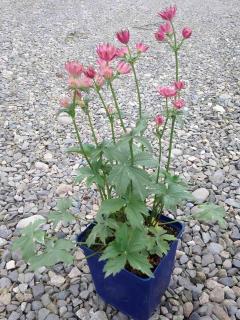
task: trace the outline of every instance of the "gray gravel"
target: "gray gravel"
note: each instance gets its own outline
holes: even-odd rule
[[[10,242],[17,234],[16,225],[22,220],[36,214],[44,216],[55,206],[57,197],[67,195],[74,197],[74,212],[91,220],[99,206],[95,190],[73,185],[74,170],[83,162],[62,152],[76,141],[67,117],[56,118],[59,97],[64,94],[65,78],[63,68],[64,62],[69,59],[78,59],[85,63],[93,63],[95,46],[99,42],[112,40],[114,32],[125,26],[129,26],[134,41],[143,40],[152,47],[138,67],[144,87],[144,104],[148,114],[156,114],[160,107],[160,100],[155,89],[155,85],[168,83],[172,74],[173,61],[166,46],[155,43],[152,34],[160,21],[155,13],[170,3],[166,1],[92,0],[1,0],[0,5],[0,73],[0,183],[0,222],[0,319],[36,319],[127,320],[128,318],[103,302],[96,294],[89,271],[80,251],[76,255],[75,266],[58,265],[51,271],[44,268],[34,275],[16,253],[10,253]],[[217,226],[205,226],[193,221],[188,226],[178,250],[176,264],[170,286],[151,320],[166,319],[215,320],[240,319],[240,215],[240,179],[239,107],[240,103],[239,86],[239,19],[240,9],[238,0],[175,0],[179,10],[178,23],[179,28],[186,24],[193,28],[193,36],[186,44],[186,50],[181,53],[182,75],[189,85],[186,91],[186,98],[189,112],[182,127],[178,131],[174,165],[176,171],[184,176],[201,203],[209,200],[223,205],[228,212],[228,229],[222,233]],[[132,94],[132,80],[127,76],[127,86],[118,90],[130,126],[135,115],[136,96]],[[94,100],[94,115],[100,136],[108,135],[102,110],[96,105]],[[72,235],[80,231],[84,224],[63,225],[62,234]],[[89,130],[81,120],[84,141],[89,141]],[[194,204],[187,204],[185,212],[194,211]],[[184,212],[179,209],[176,214],[180,215]]]

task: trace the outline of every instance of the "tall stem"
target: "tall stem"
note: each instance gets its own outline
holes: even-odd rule
[[[106,113],[109,120],[111,129],[112,137],[114,143],[115,145],[116,141],[114,129],[114,125],[113,120],[110,115],[105,102],[102,95],[98,89],[96,89],[96,91],[104,108]]]
[[[134,62],[131,62],[130,64],[132,68],[133,73],[136,86],[138,102],[139,106],[139,119],[143,118],[142,117],[142,106],[140,90],[139,86],[139,82],[137,77],[136,70],[134,64]],[[127,45],[128,52],[130,57],[131,60],[132,58],[131,51],[129,46]]]
[[[142,107],[141,96],[140,92],[139,83],[136,72],[135,68],[134,63],[131,63],[133,73],[135,82],[136,84],[137,93],[139,108],[139,119],[143,118],[142,117]]]
[[[92,122],[92,121],[89,110],[87,110],[87,115],[89,123],[92,133],[94,141],[96,145],[97,147],[98,145],[98,143],[95,132]]]
[[[175,114],[174,116],[173,114],[172,119],[171,131],[170,136],[169,148],[168,153],[168,159],[166,169],[167,173],[169,170],[169,168],[171,160],[171,156],[173,143],[174,129],[176,118]]]
[[[120,110],[117,99],[115,92],[113,88],[112,83],[113,82],[109,81],[109,84],[112,95],[114,100],[115,106],[117,110],[118,115],[120,120],[121,125],[125,133],[126,133],[126,129],[122,118]]]

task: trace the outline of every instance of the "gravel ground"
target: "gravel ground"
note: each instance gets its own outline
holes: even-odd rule
[[[96,191],[73,185],[74,170],[82,163],[72,156],[65,155],[63,151],[76,141],[67,117],[56,118],[59,97],[65,92],[63,64],[67,59],[78,59],[85,63],[94,62],[95,45],[102,41],[112,41],[114,32],[127,25],[133,34],[133,41],[142,40],[152,46],[138,67],[143,87],[144,106],[149,114],[156,114],[160,107],[160,100],[156,93],[155,86],[169,81],[174,62],[165,45],[158,45],[151,35],[160,21],[155,13],[170,3],[166,1],[92,0],[1,0],[0,33],[1,42],[0,61],[1,80],[0,85],[0,143],[0,204],[1,208],[0,217],[0,319],[21,320],[27,319],[52,320],[62,319],[101,320],[124,320],[128,318],[103,302],[96,294],[89,271],[80,251],[77,252],[75,265],[67,267],[59,264],[51,271],[44,269],[34,275],[16,253],[10,253],[10,241],[17,235],[16,226],[19,221],[36,214],[45,216],[56,204],[56,197],[70,195],[74,200],[74,212],[91,220],[98,207]],[[193,28],[193,36],[185,45],[186,50],[181,53],[181,73],[188,83],[186,94],[189,112],[182,127],[178,131],[174,164],[175,170],[184,176],[200,202],[211,200],[224,206],[228,213],[228,229],[222,233],[216,225],[211,227],[192,221],[187,228],[177,254],[177,260],[170,286],[151,320],[163,319],[217,320],[240,319],[240,219],[239,212],[240,206],[239,113],[240,109],[239,80],[239,0],[176,0],[179,11],[177,23],[180,28],[186,24]],[[135,97],[132,93],[132,80],[128,78],[126,87],[118,91],[130,125],[135,113]],[[94,117],[101,136],[108,134],[102,110],[95,105]],[[72,235],[81,230],[85,224],[64,225],[61,232]],[[80,124],[85,141],[89,141],[89,132],[82,120]],[[190,202],[185,211],[195,210]],[[184,213],[178,209],[178,215]]]

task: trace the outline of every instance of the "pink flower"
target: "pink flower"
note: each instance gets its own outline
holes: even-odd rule
[[[106,44],[102,44],[98,45],[97,50],[96,50],[98,55],[100,59],[105,61],[108,62],[109,62],[115,58],[117,49],[116,48],[116,47],[108,43]]]
[[[154,33],[155,37],[156,40],[161,42],[162,41],[166,40],[165,39],[165,33],[161,31],[158,31]]]
[[[90,88],[93,84],[93,80],[85,75],[80,79],[80,80],[78,84],[79,86],[79,88],[81,88],[85,89]]]
[[[174,100],[173,104],[175,108],[179,110],[180,109],[182,109],[185,105],[185,101],[183,99],[179,99],[175,101]]]
[[[112,78],[113,74],[113,70],[112,68],[108,66],[105,66],[101,68],[101,72],[100,70],[102,76],[106,79],[108,79],[108,80]]]
[[[156,125],[159,126],[163,125],[165,120],[165,118],[161,115],[157,115],[154,120],[155,120]]]
[[[103,86],[105,81],[103,76],[99,74],[96,74],[95,81],[98,86],[101,87]]]
[[[171,7],[167,8],[164,10],[158,13],[158,14],[162,19],[170,21],[175,17],[176,13],[176,6],[169,6]]]
[[[150,47],[142,43],[138,43],[137,42],[136,47],[138,53],[142,53],[146,52],[149,48]]]
[[[124,48],[117,48],[116,55],[116,56],[120,57],[124,57],[128,52],[128,48],[126,47],[122,47]]]
[[[127,44],[129,42],[130,36],[129,30],[125,29],[127,30],[122,30],[116,33],[116,36],[118,40],[119,41],[124,44]]]
[[[178,81],[174,83],[176,90],[181,90],[185,88],[185,82],[181,80],[179,81]]]
[[[171,86],[165,86],[163,87],[159,87],[158,90],[159,94],[164,97],[167,98],[175,96],[177,92],[176,91],[175,87]]]
[[[65,63],[65,69],[69,74],[70,75],[74,77],[77,77],[81,75],[83,71],[83,67],[80,63],[73,61]]]
[[[70,88],[75,89],[80,87],[81,81],[79,78],[71,77],[68,79],[68,84]]]
[[[172,33],[173,31],[170,23],[168,21],[164,24],[160,25],[159,30],[160,32],[167,33]]]
[[[61,98],[59,102],[61,107],[66,108],[70,106],[71,102],[69,97],[63,97],[65,98]]]
[[[121,74],[126,74],[130,72],[131,70],[131,68],[129,64],[123,61],[120,61],[117,66],[117,71]]]
[[[88,68],[84,70],[84,74],[89,78],[93,79],[95,77],[96,73],[96,72],[92,66],[89,66]]]
[[[182,33],[183,38],[186,39],[190,38],[192,33],[192,29],[188,27],[184,27],[186,28],[183,28]]]
[[[114,110],[113,110],[112,106],[109,106],[107,109],[107,110],[110,115],[113,114]]]

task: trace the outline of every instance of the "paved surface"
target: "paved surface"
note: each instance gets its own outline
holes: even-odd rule
[[[84,64],[95,63],[95,47],[98,42],[113,41],[114,32],[123,27],[128,27],[132,34],[132,42],[142,40],[151,47],[138,67],[142,85],[145,109],[151,116],[159,112],[161,103],[155,89],[156,85],[169,83],[173,75],[173,59],[165,45],[159,45],[154,41],[153,33],[161,21],[155,13],[171,3],[165,1],[125,0],[115,1],[83,0],[1,0],[0,7],[0,111],[0,165],[1,171],[0,210],[0,319],[40,319],[122,320],[127,318],[101,301],[94,290],[88,268],[79,253],[70,278],[69,274],[73,267],[56,266],[54,272],[61,275],[57,282],[54,274],[46,270],[39,274],[32,274],[18,256],[9,252],[9,244],[17,234],[15,227],[19,220],[37,214],[45,215],[56,205],[56,198],[68,192],[74,199],[75,213],[91,219],[96,211],[98,202],[95,191],[73,185],[74,170],[82,163],[77,159],[63,153],[64,149],[74,143],[75,139],[68,118],[56,118],[59,97],[65,93],[65,77],[63,69],[64,62],[69,59],[78,59]],[[177,256],[176,266],[170,287],[152,319],[196,320],[201,319],[240,319],[240,232],[240,195],[239,90],[239,22],[240,6],[238,0],[177,0],[178,13],[177,22],[179,29],[185,25],[193,28],[193,36],[186,44],[181,56],[181,74],[188,84],[186,95],[188,110],[184,124],[179,130],[175,150],[174,169],[190,181],[191,189],[224,206],[228,212],[228,229],[222,233],[217,226],[209,227],[193,222],[187,228]],[[135,114],[135,96],[132,92],[132,80],[127,78],[127,87],[117,90],[130,125]],[[94,115],[100,136],[107,135],[103,111],[95,104]],[[63,226],[62,232],[69,235],[80,231],[83,225]],[[89,141],[89,133],[83,118],[79,122],[85,141]],[[185,209],[190,212],[192,204]]]

